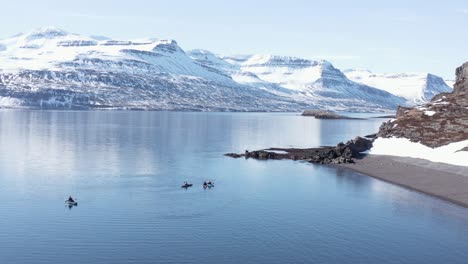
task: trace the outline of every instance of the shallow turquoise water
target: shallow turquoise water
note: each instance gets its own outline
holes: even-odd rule
[[[465,263],[468,258],[468,210],[439,200],[352,172],[292,161],[261,161],[227,158],[221,154],[270,147],[309,147],[332,144],[376,131],[383,119],[355,120],[318,120],[291,114],[245,113],[114,112],[4,111],[0,115],[0,263]],[[69,209],[63,202],[70,193],[78,198],[79,206]],[[217,186],[209,190],[201,188],[202,180],[213,179]],[[187,179],[196,185],[186,190],[179,187]]]

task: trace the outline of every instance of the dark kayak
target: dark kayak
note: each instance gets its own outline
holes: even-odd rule
[[[67,201],[69,200],[65,201],[66,204],[70,206],[76,206],[79,204],[75,201]]]
[[[184,188],[187,188],[193,186],[193,184],[185,184],[180,187]]]

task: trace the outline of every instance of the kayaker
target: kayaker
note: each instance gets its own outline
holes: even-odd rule
[[[210,181],[208,181],[208,185],[212,185],[212,182]]]
[[[69,195],[68,202],[73,203],[75,202],[73,198],[70,196]]]
[[[203,186],[207,186],[208,185],[206,181],[204,181]]]

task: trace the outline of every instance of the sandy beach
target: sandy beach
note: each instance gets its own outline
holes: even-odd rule
[[[356,159],[355,164],[349,164],[331,165],[334,166],[350,169],[356,172],[383,180],[410,189],[440,198],[468,208],[468,167],[451,165],[443,163],[437,163],[421,159],[381,155],[367,155],[360,159]]]

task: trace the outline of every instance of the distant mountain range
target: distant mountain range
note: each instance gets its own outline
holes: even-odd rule
[[[220,56],[204,50],[194,50],[186,52],[173,40],[142,39],[138,40],[114,40],[102,36],[88,37],[70,33],[56,28],[41,28],[28,33],[20,34],[0,41],[0,107],[22,108],[85,109],[105,108],[118,109],[219,111],[299,111],[313,108],[328,109],[338,111],[378,111],[393,110],[398,105],[409,105],[430,100],[435,94],[452,90],[441,78],[431,74],[375,74],[367,71],[349,70],[342,72],[327,61],[316,61],[292,57],[263,55],[233,56]]]
[[[410,105],[425,103],[431,100],[436,94],[451,92],[452,88],[440,77],[429,73],[411,73],[389,74],[381,74],[373,73],[367,70],[345,70],[344,73],[348,78],[354,81],[378,88],[389,92],[395,95],[400,96],[406,99]],[[453,82],[451,84],[453,87]]]

